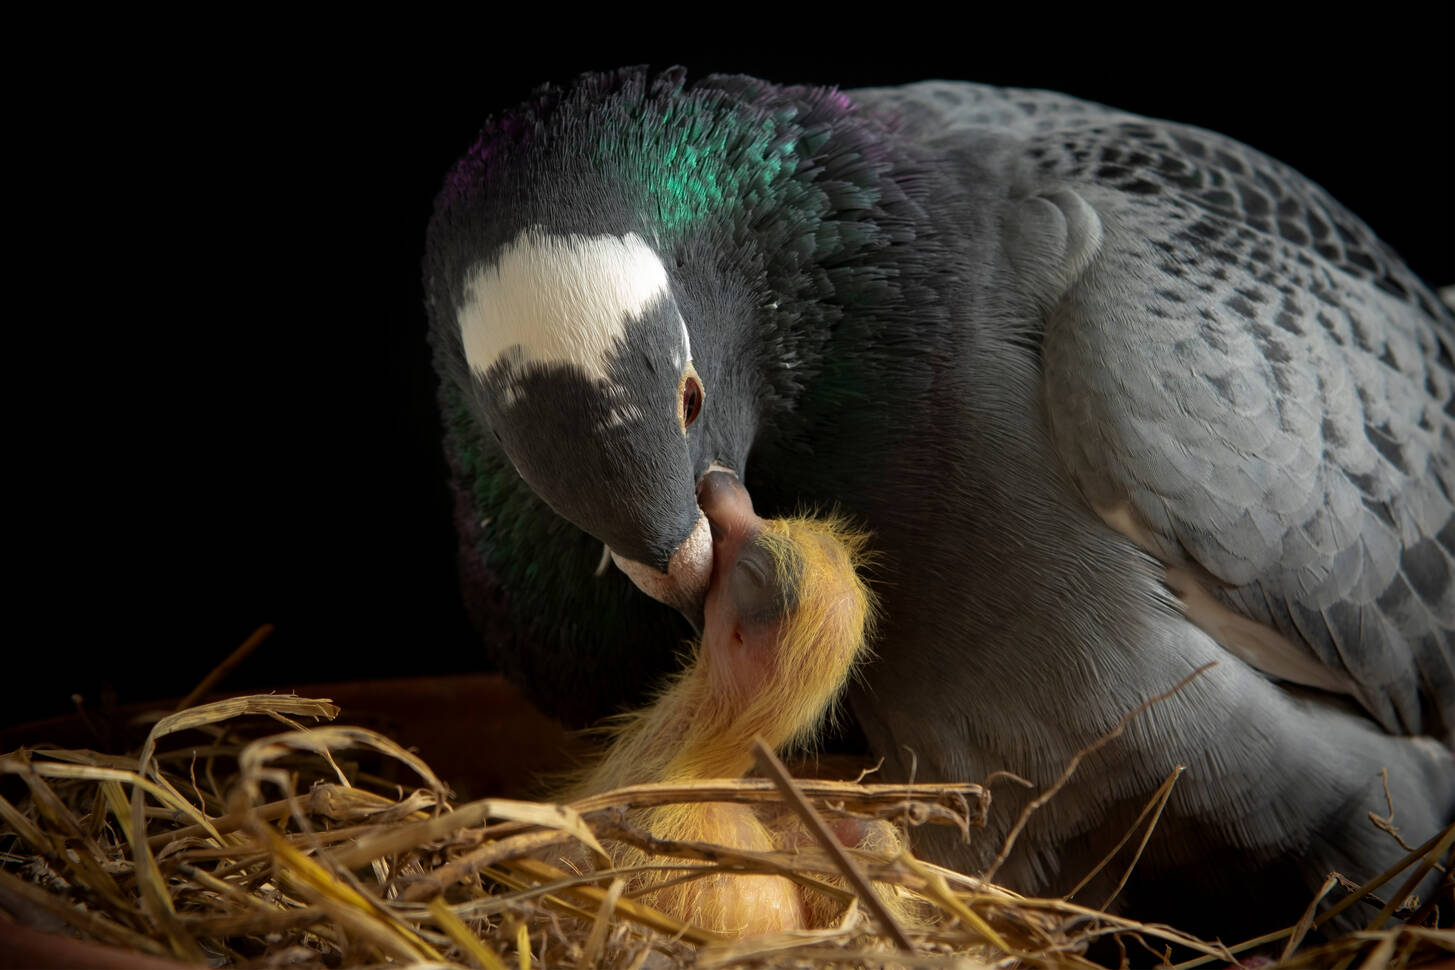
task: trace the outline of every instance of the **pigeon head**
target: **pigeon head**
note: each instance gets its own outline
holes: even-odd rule
[[[746,78],[709,78],[689,87],[680,69],[652,77],[639,69],[581,78],[571,89],[541,88],[529,103],[492,121],[446,181],[430,228],[426,269],[432,324],[451,378],[524,480],[556,513],[609,546],[614,561],[644,591],[700,624],[713,558],[709,526],[696,500],[696,484],[713,467],[746,477],[748,455],[765,423],[781,426],[821,370],[820,353],[847,299],[862,307],[885,280],[862,265],[893,225],[879,208],[886,166],[846,99],[828,90],[779,88]]]
[[[519,474],[556,512],[610,546],[615,561],[647,592],[688,612],[705,591],[712,561],[708,526],[694,499],[696,477],[716,456],[717,447],[698,429],[705,405],[704,381],[694,365],[692,343],[661,257],[638,233],[555,233],[531,225],[468,275],[457,317],[463,353],[483,415]]]

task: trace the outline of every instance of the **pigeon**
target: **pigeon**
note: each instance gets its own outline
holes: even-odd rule
[[[869,531],[881,615],[870,661],[847,691],[848,709],[887,778],[996,780],[990,822],[971,836],[927,828],[914,838],[920,855],[1029,893],[1055,894],[1225,937],[1293,922],[1333,870],[1358,883],[1377,874],[1455,818],[1455,317],[1365,224],[1299,173],[1225,136],[1052,93],[943,81],[855,91],[631,67],[539,88],[526,103],[494,116],[444,181],[426,237],[425,287],[456,506],[464,592],[498,665],[547,710],[579,723],[638,701],[676,665],[681,642],[701,623],[714,541],[695,489],[709,473],[735,474],[764,517],[831,507]],[[1140,834],[1118,849],[1155,799],[1162,810],[1123,886]],[[1030,800],[1058,785],[1007,845]]]

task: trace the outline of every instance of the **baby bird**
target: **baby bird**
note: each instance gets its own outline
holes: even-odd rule
[[[712,578],[706,599],[704,632],[685,670],[671,680],[652,705],[626,717],[604,757],[579,788],[582,795],[634,784],[742,777],[752,765],[751,744],[756,735],[776,749],[813,739],[862,656],[874,616],[873,597],[855,568],[862,562],[864,537],[834,519],[802,518],[764,520],[755,516],[747,493],[735,476],[711,472],[699,486],[699,501],[711,524],[714,547]],[[646,902],[678,918],[718,932],[747,936],[823,925],[833,917],[833,902],[780,876],[719,874],[673,885],[647,894]],[[795,818],[735,803],[689,803],[642,809],[632,821],[661,839],[708,842],[753,851],[788,849],[810,841]],[[885,823],[839,828],[840,837],[893,854],[900,848],[897,832]],[[650,861],[646,852],[618,845],[612,852],[618,867]],[[668,876],[651,876],[642,885],[664,881]]]

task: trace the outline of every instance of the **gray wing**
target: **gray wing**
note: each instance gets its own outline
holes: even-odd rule
[[[891,120],[897,130],[910,136],[931,135],[976,129],[1020,131],[1030,133],[1055,131],[1072,121],[1089,119],[1108,120],[1145,121],[1140,116],[1099,104],[1048,91],[997,87],[963,82],[938,80],[896,87],[856,89],[848,92],[856,102]]]
[[[1052,94],[937,83],[869,95],[919,132],[960,132],[999,127],[1019,144],[1002,231],[1012,282],[1043,319],[1044,404],[1057,452],[1095,510],[1170,566],[1169,580],[1202,626],[1262,669],[1283,678],[1352,694],[1388,731],[1453,736],[1455,718],[1455,318],[1366,226],[1300,174],[1230,139],[1193,127],[1153,121]]]

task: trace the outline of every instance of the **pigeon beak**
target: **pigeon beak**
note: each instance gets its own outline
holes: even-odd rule
[[[678,610],[700,635],[704,624],[706,596],[711,577],[713,561],[713,545],[709,520],[705,514],[700,514],[691,531],[669,558],[666,573],[647,564],[620,556],[613,550],[612,559],[640,590],[653,598]]]
[[[736,473],[715,461],[699,480],[697,487],[697,502],[702,511],[688,536],[673,553],[664,572],[644,563],[611,553],[611,558],[638,588],[653,598],[678,610],[690,622],[699,637],[704,631],[706,598],[713,574],[715,547],[728,525],[744,515],[754,520],[751,500]]]

